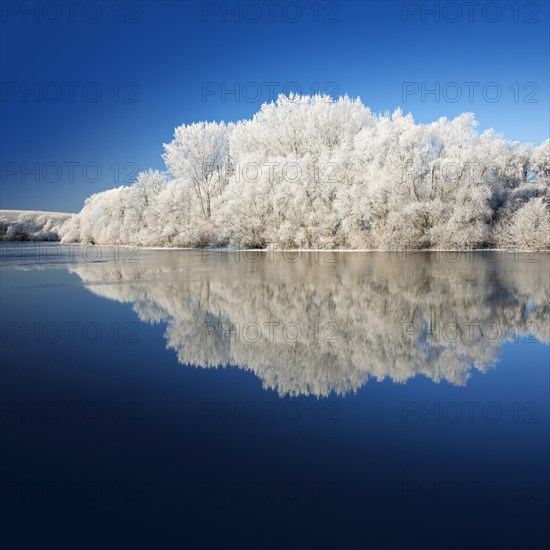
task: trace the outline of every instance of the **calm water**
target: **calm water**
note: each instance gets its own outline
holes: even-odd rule
[[[0,399],[2,539],[6,548],[179,548],[258,549],[545,548],[549,541],[549,409],[550,255],[487,253],[442,254],[362,253],[239,253],[70,247],[51,244],[3,244],[1,272],[2,329]]]

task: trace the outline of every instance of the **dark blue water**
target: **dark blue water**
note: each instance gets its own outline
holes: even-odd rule
[[[2,248],[0,398],[2,546],[6,548],[97,549],[215,548],[258,549],[547,548],[549,533],[549,264],[550,254],[468,253],[458,255],[379,253],[306,254],[151,251],[9,244]]]

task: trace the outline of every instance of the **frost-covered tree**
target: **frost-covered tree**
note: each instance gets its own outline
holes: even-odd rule
[[[184,183],[190,185],[194,192],[197,203],[203,218],[210,221],[212,217],[212,206],[215,199],[221,195],[225,182],[225,173],[229,164],[229,133],[232,127],[223,123],[209,122],[201,122],[188,125],[183,125],[176,128],[174,134],[174,138],[169,144],[164,144],[165,152],[163,157],[170,172],[175,178],[181,178]]]
[[[542,185],[550,186],[550,140],[548,139],[534,150],[530,160],[531,164],[531,170],[537,182]]]
[[[416,124],[411,114],[400,112],[374,114],[357,99],[291,95],[263,105],[257,115],[234,124],[203,122],[176,127],[173,140],[164,146],[167,172],[149,171],[140,174],[133,185],[98,193],[87,200],[81,212],[62,226],[60,233],[66,241],[172,246],[229,245],[247,247],[390,249],[406,247],[459,249],[492,246],[535,248],[547,247],[549,228],[545,227],[550,207],[550,140],[537,147],[507,141],[491,130],[479,134],[473,113],[465,113],[452,120],[443,118],[428,124]]]
[[[370,120],[372,115],[359,101],[344,97],[335,101],[327,96],[293,96],[287,97],[282,96],[274,103],[264,104],[259,112],[250,120],[239,123],[230,137],[231,156],[235,162],[235,173],[229,182],[220,229],[228,234],[236,243],[260,246],[271,243],[289,247],[335,247],[343,245],[337,201],[341,188],[350,184],[349,168],[353,159],[352,153],[355,137]]]
[[[63,225],[75,215],[65,213],[32,211],[5,210],[0,212],[0,241],[59,241]]]

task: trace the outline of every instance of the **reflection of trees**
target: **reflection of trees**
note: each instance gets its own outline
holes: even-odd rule
[[[137,263],[86,263],[70,267],[95,294],[131,304],[142,322],[166,322],[167,347],[175,350],[180,363],[208,367],[234,365],[253,371],[265,385],[283,394],[327,395],[333,391],[340,395],[357,390],[371,377],[402,382],[421,373],[436,382],[443,380],[462,386],[474,368],[482,372],[495,365],[498,348],[505,341],[524,340],[531,333],[543,342],[549,342],[549,254],[535,257],[538,263],[526,263],[526,257],[493,253],[491,258],[464,254],[454,264],[436,253],[405,256],[398,253],[343,253],[326,262],[327,257],[307,254],[293,264],[276,255],[248,253],[248,260],[229,255],[209,257],[206,262],[199,252],[161,252],[143,255]],[[284,336],[282,327],[296,323],[303,332],[298,342],[293,342],[296,326]],[[261,330],[244,330],[255,323]]]

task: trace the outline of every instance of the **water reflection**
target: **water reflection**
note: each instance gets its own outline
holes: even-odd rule
[[[303,254],[296,256],[263,253],[229,254],[180,251],[154,251],[138,257],[136,262],[91,262],[72,265],[68,268],[79,276],[89,290],[99,296],[131,304],[142,322],[166,324],[166,347],[175,351],[179,362],[205,368],[231,365],[254,372],[265,388],[275,389],[281,395],[306,395],[325,396],[333,392],[342,395],[355,391],[372,378],[404,382],[418,375],[463,386],[475,368],[483,373],[496,365],[499,348],[505,342],[549,342],[550,327],[549,255],[483,254],[444,255],[437,253],[416,254],[384,253]]]

